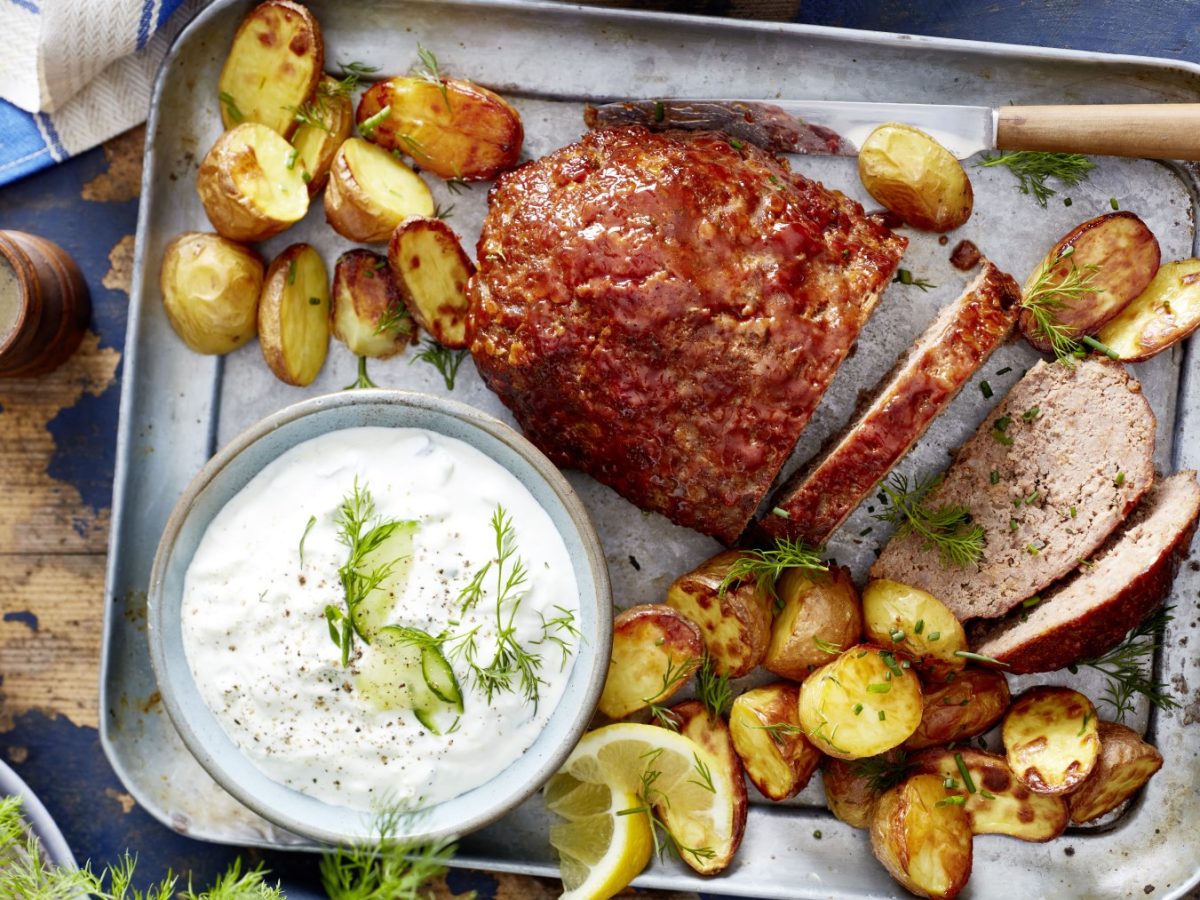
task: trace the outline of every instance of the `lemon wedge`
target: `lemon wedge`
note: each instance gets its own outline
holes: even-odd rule
[[[660,832],[660,840],[671,841],[684,859],[710,860],[731,848],[734,793],[714,755],[685,736],[656,726],[620,722],[588,733],[544,790],[547,809],[566,821],[551,826],[550,843],[558,852],[566,900],[604,900],[622,890],[648,863],[655,840],[649,809],[669,810],[670,836]]]

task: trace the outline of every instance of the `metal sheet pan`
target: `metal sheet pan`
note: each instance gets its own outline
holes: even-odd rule
[[[437,51],[445,68],[498,89],[518,106],[526,126],[526,155],[534,157],[573,140],[582,132],[581,103],[625,97],[683,96],[794,97],[990,104],[1008,103],[1196,101],[1200,96],[1200,67],[1145,59],[820,28],[494,0],[374,0],[353,4],[314,0],[331,61],[362,61],[395,73],[415,62],[417,41]],[[149,127],[125,363],[105,619],[101,730],[103,744],[119,776],[142,805],[166,824],[193,837],[235,844],[302,848],[307,844],[256,817],[219,790],[185,751],[156,698],[144,640],[144,592],[157,540],[174,500],[215,448],[252,421],[304,396],[339,389],[354,379],[354,359],[338,344],[317,383],[301,391],[274,381],[253,344],[220,361],[185,350],[165,321],[157,284],[162,248],[178,231],[209,228],[192,186],[199,159],[220,131],[214,84],[233,32],[249,2],[214,3],[182,32],[159,77]],[[1200,573],[1187,565],[1175,586],[1176,615],[1158,663],[1185,706],[1168,715],[1139,710],[1139,719],[1166,756],[1166,767],[1132,808],[1101,829],[1077,830],[1044,846],[992,836],[977,838],[970,897],[1049,896],[1098,897],[1178,896],[1200,878],[1200,748],[1194,724],[1200,720],[1200,624],[1195,613]],[[977,212],[953,239],[970,238],[1002,267],[1023,278],[1054,239],[1081,220],[1108,210],[1110,198],[1142,215],[1161,239],[1165,260],[1194,254],[1197,169],[1146,161],[1105,159],[1087,183],[1039,208],[1003,170],[972,168]],[[728,874],[703,881],[676,863],[654,863],[636,884],[755,897],[864,897],[894,895],[896,887],[870,856],[865,836],[830,818],[815,784],[789,805],[753,804],[743,849]],[[964,281],[934,236],[914,235],[904,266],[937,285],[931,292],[893,285],[838,376],[791,461],[795,467],[849,416],[858,391],[874,383]],[[640,511],[586,476],[570,474],[601,530],[618,605],[660,600],[672,578],[712,553],[715,542]],[[1200,465],[1200,385],[1192,347],[1179,347],[1136,370],[1159,419],[1157,463],[1163,470]],[[1016,342],[1003,348],[903,463],[902,472],[934,471],[987,412],[977,381],[987,377],[999,398],[1035,357]],[[463,840],[459,865],[554,876],[544,816],[536,799],[498,825]],[[830,546],[861,577],[887,532],[861,509]],[[330,266],[347,244],[325,227],[319,202],[302,223],[265,245],[267,256],[298,239],[317,245]],[[382,385],[445,393],[439,377],[428,367],[397,360],[372,364],[371,375]],[[796,169],[865,201],[851,159],[793,159]],[[456,205],[450,222],[472,246],[487,201],[482,186],[456,197],[436,185],[437,200]],[[453,396],[511,421],[467,363]],[[1085,680],[1084,689],[1097,696],[1102,686]]]

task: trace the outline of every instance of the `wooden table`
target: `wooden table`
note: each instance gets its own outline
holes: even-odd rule
[[[92,329],[78,353],[56,373],[37,379],[0,381],[0,754],[40,795],[80,860],[113,861],[127,848],[139,853],[142,879],[158,878],[165,870],[192,871],[199,885],[223,869],[238,852],[185,838],[163,827],[139,808],[112,772],[99,745],[97,696],[106,554],[124,337],[144,134],[139,128],[67,163],[0,190],[0,226],[39,233],[61,244],[78,262],[90,286],[94,309]],[[1200,2],[1194,0],[1048,0],[1034,5],[1023,0],[960,0],[949,2],[890,0],[714,0],[691,4],[662,0],[644,5],[728,15],[785,18],[806,23],[1079,48],[1200,60]],[[471,872],[453,872],[436,886],[437,897],[454,897],[476,889],[481,898],[536,898],[557,896],[557,883]],[[315,860],[305,855],[242,853],[298,886],[290,896],[300,898],[315,881]]]

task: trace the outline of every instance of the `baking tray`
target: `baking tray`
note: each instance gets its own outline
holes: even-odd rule
[[[415,63],[417,41],[437,52],[445,70],[495,87],[519,108],[526,126],[525,156],[536,157],[582,134],[581,103],[626,97],[684,96],[779,97],[986,104],[1189,101],[1200,100],[1200,67],[1157,60],[822,28],[496,0],[376,0],[352,4],[313,0],[331,62],[360,60],[393,74]],[[157,270],[165,243],[182,230],[209,228],[192,186],[199,160],[220,131],[214,84],[234,31],[249,2],[218,2],[201,13],[179,36],[159,75],[149,122],[123,381],[108,579],[102,681],[101,740],[118,775],[143,807],[170,827],[197,838],[239,845],[311,849],[311,845],[251,814],[219,789],[187,753],[159,704],[145,640],[145,588],[159,534],[178,495],[217,447],[261,416],[307,396],[340,389],[354,380],[355,359],[336,343],[318,382],[304,390],[283,386],[270,375],[253,344],[221,360],[192,354],[173,334],[161,309]],[[1200,877],[1200,765],[1194,723],[1200,720],[1200,628],[1194,610],[1200,576],[1191,564],[1175,584],[1176,615],[1158,663],[1185,705],[1167,716],[1140,708],[1137,724],[1148,730],[1167,762],[1134,806],[1102,829],[1078,830],[1042,846],[990,835],[977,838],[970,897],[1053,896],[1097,897],[1178,896]],[[1195,254],[1196,168],[1147,161],[1105,159],[1088,182],[1038,207],[1004,170],[971,168],[977,211],[952,239],[971,238],[1003,268],[1023,278],[1052,241],[1078,222],[1110,209],[1110,197],[1141,215],[1161,239],[1164,260]],[[635,884],[755,897],[893,896],[899,889],[871,857],[865,836],[827,815],[816,783],[787,805],[753,804],[742,850],[726,875],[704,881],[672,861],[654,863]],[[849,416],[859,390],[875,382],[964,283],[935,236],[909,233],[913,240],[903,266],[939,286],[927,293],[911,286],[893,285],[826,396],[790,463],[794,468]],[[641,511],[583,475],[568,473],[598,524],[619,606],[661,600],[671,580],[718,549],[714,541]],[[1179,347],[1136,369],[1159,420],[1156,463],[1164,470],[1200,465],[1200,387],[1190,348]],[[1003,347],[899,468],[908,474],[935,472],[988,411],[977,381],[987,377],[999,398],[1036,357],[1023,343]],[[497,825],[463,839],[456,865],[556,876],[537,798]],[[887,531],[860,509],[829,548],[861,578]],[[325,226],[319,201],[304,221],[263,247],[268,257],[297,239],[317,245],[330,267],[347,244]],[[382,386],[447,393],[436,372],[401,359],[371,364],[370,374]],[[455,207],[450,222],[472,247],[487,203],[485,186],[453,197],[437,182],[436,198]],[[850,159],[794,158],[797,169],[868,203]],[[453,396],[512,422],[467,362]],[[1073,680],[1096,697],[1098,682]]]

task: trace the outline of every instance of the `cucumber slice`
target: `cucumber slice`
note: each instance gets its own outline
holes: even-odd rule
[[[451,706],[461,713],[463,709],[463,697],[460,685],[454,672],[439,646],[429,645],[422,648],[421,665],[423,678],[430,691],[438,698]]]

